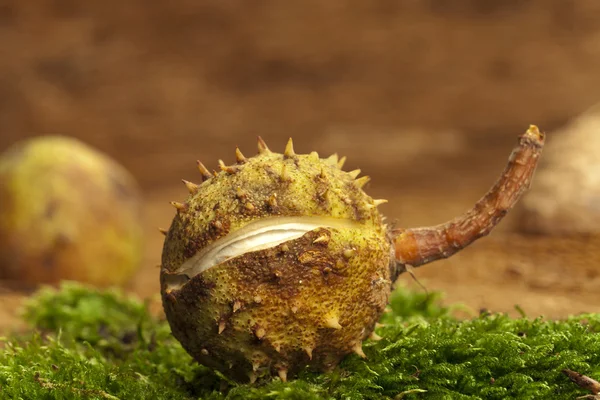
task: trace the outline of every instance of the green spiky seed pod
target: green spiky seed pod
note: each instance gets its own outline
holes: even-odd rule
[[[284,379],[306,364],[320,371],[332,368],[347,354],[355,352],[364,357],[361,344],[369,335],[387,305],[395,263],[390,239],[377,206],[385,201],[372,200],[362,189],[368,177],[357,178],[359,171],[344,172],[336,155],[323,160],[316,154],[294,154],[291,139],[283,154],[271,152],[261,140],[258,155],[247,159],[237,149],[235,165],[227,166],[220,161],[220,173],[211,173],[199,162],[199,168],[205,180],[200,186],[184,181],[191,193],[185,203],[174,203],[177,213],[166,235],[162,257],[161,286],[164,308],[175,336],[200,363],[218,369],[239,380],[253,380],[263,374],[277,374]]]

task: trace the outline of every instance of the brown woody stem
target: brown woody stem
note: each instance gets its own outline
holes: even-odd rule
[[[566,375],[572,382],[576,384],[580,387],[587,390],[591,391],[596,396],[600,391],[600,383],[593,379],[580,373],[567,369],[563,369],[562,373]],[[595,396],[590,398],[596,398]],[[588,398],[586,397],[580,397],[583,398]]]
[[[404,266],[408,265],[415,267],[440,259],[449,257],[466,247],[479,238],[488,235],[491,231],[517,202],[524,192],[528,190],[542,151],[545,140],[545,135],[539,131],[537,127],[532,125],[520,138],[509,159],[508,165],[499,179],[486,195],[477,202],[472,209],[455,219],[437,226],[393,231],[395,237],[395,255],[398,263]]]

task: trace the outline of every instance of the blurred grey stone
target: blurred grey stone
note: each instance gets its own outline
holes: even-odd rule
[[[518,229],[525,232],[555,235],[564,234],[584,234],[600,232],[600,103],[576,118],[559,130],[548,134],[548,142],[530,192],[526,194],[519,208],[520,214]]]

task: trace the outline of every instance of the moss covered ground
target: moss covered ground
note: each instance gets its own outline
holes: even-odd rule
[[[513,320],[505,315],[483,312],[468,319],[455,319],[451,308],[440,306],[440,293],[428,294],[398,288],[391,299],[391,310],[381,321],[386,325],[376,330],[383,340],[366,342],[363,348],[369,359],[364,360],[354,355],[348,356],[335,371],[325,374],[305,372],[297,379],[285,383],[276,378],[253,385],[239,385],[194,362],[171,335],[168,324],[162,319],[152,316],[144,302],[112,290],[96,290],[72,283],[66,283],[57,289],[43,288],[26,305],[23,316],[31,330],[3,338],[0,351],[0,399],[346,399],[569,399],[588,394],[570,381],[561,371],[568,368],[597,379],[600,375],[600,315],[578,315],[558,322],[524,316]]]

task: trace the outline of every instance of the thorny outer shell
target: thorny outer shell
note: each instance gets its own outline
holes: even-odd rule
[[[178,212],[167,234],[163,251],[161,282],[164,308],[174,335],[200,363],[216,368],[240,380],[252,380],[261,373],[287,375],[308,364],[321,371],[334,367],[342,357],[353,351],[362,355],[361,342],[369,336],[387,304],[395,267],[390,238],[374,201],[361,188],[367,178],[356,178],[358,172],[342,172],[336,156],[321,160],[316,153],[295,155],[289,144],[284,154],[272,153],[262,144],[260,154],[249,159],[238,157],[238,164],[233,166],[221,165],[222,172],[210,176],[201,163],[201,171],[208,179],[196,188],[185,203],[176,205]],[[354,225],[347,227],[325,227],[312,230],[298,238],[263,250],[248,252],[189,277],[179,267],[207,246],[255,221],[270,217],[322,217],[353,221]]]

